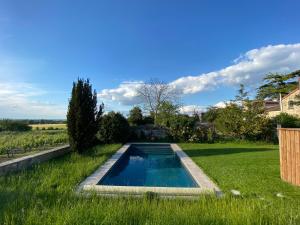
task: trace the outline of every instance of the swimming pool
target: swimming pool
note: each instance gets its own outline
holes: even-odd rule
[[[98,184],[103,185],[130,186],[139,186],[162,187],[198,187],[197,183],[194,180],[186,169],[182,164],[179,158],[171,148],[169,144],[152,145],[142,144],[135,144],[130,146],[130,147],[118,162]]]
[[[216,193],[218,196],[223,194],[218,187],[202,170],[177,144],[155,143],[129,143],[122,146],[106,163],[102,165],[92,174],[79,184],[77,190],[79,193],[89,191],[97,192],[97,194],[109,196],[122,195],[139,196],[149,192],[153,192],[163,197],[194,197],[200,194]]]

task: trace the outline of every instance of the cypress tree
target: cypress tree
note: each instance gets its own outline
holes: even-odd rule
[[[69,139],[70,145],[73,150],[82,153],[86,149],[92,146],[95,142],[96,138],[95,136],[97,132],[98,128],[98,124],[102,114],[103,108],[103,103],[100,107],[99,111],[97,111],[97,95],[95,90],[92,90],[92,86],[88,80],[78,79],[76,83],[74,81],[71,95],[71,99],[69,100],[69,104],[67,116],[67,123]]]

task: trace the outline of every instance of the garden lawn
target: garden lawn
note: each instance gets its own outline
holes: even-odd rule
[[[279,193],[283,194],[287,198],[298,198],[300,201],[300,188],[284,182],[280,179],[279,152],[278,145],[273,145],[254,143],[224,143],[220,144],[179,144],[191,158],[216,182],[225,193],[233,189],[240,191],[243,196],[249,196],[265,198],[271,198],[271,199]]]
[[[5,176],[0,177],[0,224],[159,224],[163,225],[188,224],[300,224],[300,214],[299,189],[291,186],[279,180],[278,157],[278,146],[250,144],[214,144],[210,145],[194,144],[181,144],[188,154],[212,177],[217,181],[220,187],[227,191],[233,188],[241,191],[242,197],[232,197],[228,194],[219,199],[213,196],[202,196],[195,200],[146,198],[107,198],[94,195],[77,195],[74,191],[80,182],[106,160],[118,149],[121,145],[109,145],[97,146],[84,155],[79,155],[75,153],[35,166],[31,169]],[[280,191],[286,198],[279,198],[274,195]],[[265,182],[274,187],[266,187]]]

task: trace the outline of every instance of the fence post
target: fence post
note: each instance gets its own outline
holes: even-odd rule
[[[279,129],[282,127],[281,124],[277,124],[277,137],[279,140]]]
[[[281,178],[286,181],[292,183],[292,184],[300,186],[300,129],[294,128],[278,128],[279,137],[280,155],[280,170]]]

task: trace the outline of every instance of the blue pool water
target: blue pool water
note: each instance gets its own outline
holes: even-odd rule
[[[131,146],[128,150],[116,164],[98,184],[101,185],[130,186],[141,186],[164,187],[198,187],[198,186],[189,173],[181,163],[179,158],[167,144],[163,145],[159,144],[147,145],[137,144]]]

